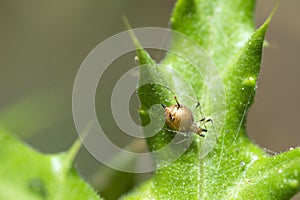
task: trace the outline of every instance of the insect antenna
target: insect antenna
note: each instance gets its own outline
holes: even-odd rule
[[[200,103],[199,100],[197,100],[189,95],[185,94],[184,95],[191,99],[195,101],[197,101],[195,108],[193,110],[194,113],[195,111],[198,107],[200,112],[201,118],[199,121],[202,122],[206,130],[207,128],[205,124],[205,123],[210,122],[212,122],[212,119],[208,118],[206,118],[206,116],[203,111]]]
[[[176,96],[174,96],[175,102],[176,100],[177,106],[178,108],[182,106],[181,105],[178,101]]]

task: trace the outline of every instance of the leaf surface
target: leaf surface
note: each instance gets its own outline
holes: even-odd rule
[[[158,79],[166,84],[170,90],[153,84],[140,87],[139,94],[141,105],[141,118],[144,126],[151,122],[148,112],[152,105],[160,103],[170,105],[175,103],[171,96],[175,94],[181,102],[191,108],[193,105],[184,97],[192,96],[200,102],[205,115],[212,116],[213,124],[206,124],[208,131],[204,139],[194,134],[190,137],[194,139],[185,153],[165,167],[160,168],[173,154],[158,153],[155,158],[155,163],[158,168],[151,179],[123,198],[128,199],[250,199],[289,199],[300,190],[299,161],[300,150],[299,148],[274,156],[268,155],[260,148],[251,142],[247,136],[245,123],[248,109],[253,102],[256,89],[257,79],[260,70],[263,44],[267,29],[274,11],[270,16],[258,29],[254,30],[253,16],[256,1],[234,0],[177,0],[171,20],[171,28],[185,35],[185,37],[173,36],[170,50],[160,65],[154,63],[146,52],[139,45],[138,56],[141,64],[146,64],[150,65],[141,69],[141,82],[146,78]],[[158,151],[170,143],[175,137],[172,131],[163,130],[156,135],[147,139],[148,146],[150,151]],[[195,113],[195,118],[199,120],[204,113]],[[177,152],[171,148],[172,152]],[[195,47],[199,44],[200,48]]]
[[[40,153],[28,146],[23,144],[12,136],[3,131],[0,131],[0,178],[0,199],[15,199],[38,200],[45,199],[49,200],[53,199],[58,200],[68,199],[81,200],[83,199],[96,200],[100,199],[96,193],[77,173],[72,167],[73,158],[75,156],[80,145],[79,141],[75,143],[73,147],[67,152],[57,154],[47,155]]]

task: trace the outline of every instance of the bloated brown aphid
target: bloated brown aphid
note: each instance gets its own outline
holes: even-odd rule
[[[165,111],[165,117],[167,126],[172,130],[183,133],[187,134],[188,133],[193,132],[199,135],[200,136],[204,137],[206,136],[202,133],[207,131],[207,130],[203,128],[201,128],[198,124],[194,122],[194,118],[193,113],[187,106],[180,104],[175,95],[174,99],[175,98],[177,104],[171,106],[167,106],[163,104],[162,105]],[[211,119],[206,119],[204,118],[199,121],[206,122],[211,121]],[[197,107],[201,104],[198,103],[196,107]]]

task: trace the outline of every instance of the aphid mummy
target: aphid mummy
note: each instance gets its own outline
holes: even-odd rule
[[[176,104],[171,106],[167,106],[163,104],[162,105],[165,111],[165,118],[167,126],[172,130],[177,132],[186,133],[194,132],[200,136],[204,137],[206,136],[202,133],[207,131],[206,129],[202,128],[196,122],[195,124],[193,113],[188,107],[182,104],[180,104],[175,95],[174,99],[175,97]],[[206,122],[211,121],[210,119],[206,119],[204,118],[199,121]],[[201,104],[198,103],[196,107],[197,107]]]

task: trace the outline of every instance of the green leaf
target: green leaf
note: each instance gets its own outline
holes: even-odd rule
[[[3,131],[0,131],[0,178],[0,199],[19,199],[34,200],[45,199],[49,200],[78,199],[78,200],[85,199],[100,199],[89,185],[84,181],[82,179],[71,166],[80,145],[79,139],[68,152],[60,153],[61,154],[45,155],[38,152],[23,144],[10,135]]]
[[[146,52],[137,44],[140,63],[149,65],[141,67],[140,83],[144,83],[146,78],[154,82],[165,83],[170,90],[155,84],[140,85],[139,94],[141,105],[141,119],[144,126],[152,122],[149,110],[153,105],[160,103],[170,105],[175,103],[171,96],[175,94],[181,103],[191,108],[192,104],[186,100],[185,96],[190,96],[187,85],[191,87],[195,94],[195,99],[199,99],[204,113],[212,116],[213,124],[207,124],[208,131],[205,138],[201,138],[194,134],[190,136],[193,140],[187,151],[176,160],[172,162],[168,162],[172,157],[175,150],[171,148],[170,153],[160,153],[160,150],[170,143],[175,136],[172,131],[162,130],[154,136],[147,139],[149,150],[158,152],[154,158],[157,169],[151,179],[137,188],[122,199],[249,199],[289,199],[300,190],[300,169],[299,160],[300,152],[299,148],[274,156],[270,156],[257,146],[251,142],[247,136],[245,124],[248,109],[253,102],[256,89],[256,83],[260,68],[264,37],[274,11],[262,26],[255,31],[253,20],[255,1],[235,0],[178,0],[171,18],[171,25],[172,29],[188,36],[190,40],[175,34],[172,39],[171,49],[160,65],[154,63]],[[202,46],[203,50],[195,48],[194,42]],[[200,119],[201,115],[194,112],[195,118]],[[222,84],[214,84],[220,81],[217,77],[221,77]],[[146,136],[149,130],[145,129]],[[178,144],[178,149],[182,147]]]

